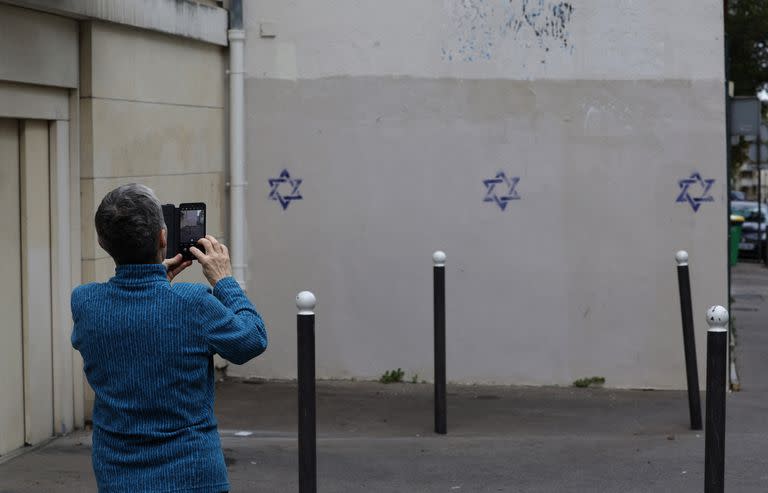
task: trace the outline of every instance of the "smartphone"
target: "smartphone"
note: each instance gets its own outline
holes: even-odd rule
[[[203,203],[183,203],[179,205],[177,212],[178,216],[178,252],[182,254],[184,260],[194,260],[195,258],[189,250],[190,247],[194,246],[204,252],[202,245],[198,245],[198,240],[206,236],[206,205]]]
[[[178,254],[178,216],[176,207],[172,204],[162,204],[162,210],[166,227],[167,237],[166,259],[170,259],[174,257]]]

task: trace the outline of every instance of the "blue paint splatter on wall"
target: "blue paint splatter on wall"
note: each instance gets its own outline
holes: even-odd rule
[[[531,29],[536,37],[540,46],[548,49],[546,45],[551,41],[564,48],[568,47],[570,38],[568,28],[573,12],[573,6],[566,2],[555,3],[542,0],[523,0],[520,13],[514,12],[507,20],[503,28],[516,34],[525,29]]]
[[[535,37],[539,48],[547,52],[555,48],[564,49],[572,51],[569,28],[575,8],[568,2],[549,0],[454,0],[448,3],[450,17],[454,20],[455,35],[446,46],[442,47],[442,58],[446,61],[463,61],[468,62],[491,59],[497,46],[506,38],[518,39],[524,35]]]
[[[452,40],[451,47],[444,46],[442,50],[443,59],[449,61],[459,60],[464,61],[487,60],[491,59],[494,46],[497,41],[498,35],[494,26],[499,13],[505,8],[504,2],[483,0],[459,0],[449,3],[450,15],[454,21],[456,37]]]

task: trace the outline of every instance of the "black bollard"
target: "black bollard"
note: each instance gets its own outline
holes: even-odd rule
[[[311,292],[303,291],[297,295],[296,301],[299,311],[297,317],[297,342],[298,350],[297,354],[298,374],[298,437],[299,459],[299,493],[316,493],[317,489],[316,470],[316,400],[315,377],[315,337],[314,333],[315,319],[314,309],[316,304],[316,298]]]
[[[727,326],[729,318],[727,310],[720,306],[710,307],[707,313],[707,321],[710,326],[707,341],[707,378],[706,411],[705,446],[705,493],[724,493],[725,430],[726,364],[728,341]]]
[[[446,254],[440,250],[433,253],[434,271],[434,279],[434,394],[435,432],[439,434],[447,434],[446,382],[446,347],[445,324],[445,266]]]
[[[680,299],[685,361],[687,382],[690,423],[691,430],[702,430],[702,421],[699,382],[692,307],[688,260],[688,252],[679,250],[676,255]]]

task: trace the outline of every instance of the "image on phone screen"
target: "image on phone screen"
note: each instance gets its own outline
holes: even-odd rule
[[[182,244],[193,244],[205,235],[205,210],[196,210],[180,210],[180,231],[179,242]]]

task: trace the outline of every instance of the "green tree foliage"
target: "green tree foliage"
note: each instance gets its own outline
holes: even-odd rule
[[[731,69],[730,78],[735,84],[735,95],[748,96],[753,96],[760,90],[768,87],[768,0],[728,0],[725,30],[729,41],[730,65]]]
[[[747,142],[743,136],[739,136],[738,143],[734,144],[732,142],[731,151],[732,151],[731,158],[731,180],[730,187],[733,189],[737,189],[739,172],[740,172],[743,165],[751,162],[748,154],[749,146],[749,142]],[[762,157],[760,161],[764,161]]]

